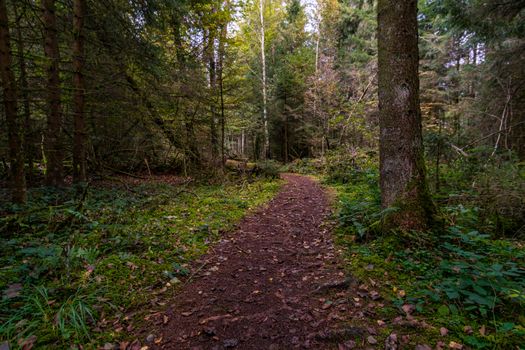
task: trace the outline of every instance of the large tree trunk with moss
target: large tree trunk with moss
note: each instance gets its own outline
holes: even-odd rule
[[[26,199],[26,188],[24,168],[24,159],[23,155],[20,125],[17,113],[17,99],[16,82],[14,74],[12,70],[12,55],[10,43],[9,25],[5,0],[0,0],[0,75],[2,83],[4,103],[8,136],[10,167],[10,176],[12,192],[12,200],[16,203],[23,203]]]
[[[418,45],[417,0],[378,0],[378,46],[379,84],[378,88],[380,119],[380,178],[382,203],[383,207],[394,207],[398,209],[388,215],[385,221],[385,228],[415,229],[420,230],[427,229],[432,222],[434,207],[426,184],[422,137],[421,115],[419,97],[419,87],[418,68],[419,60]]]
[[[50,186],[59,186],[63,184],[63,166],[62,129],[62,121],[61,98],[59,72],[59,50],[56,25],[55,0],[43,0],[44,46],[45,55],[48,62],[47,67],[47,75],[48,79],[47,84],[47,102],[48,106],[47,117],[47,127],[44,145],[44,152],[47,158],[46,175],[46,184]]]
[[[73,28],[74,32],[73,55],[73,59],[74,75],[73,79],[74,89],[74,137],[73,160],[73,182],[82,182],[86,181],[86,130],[84,114],[85,96],[85,85],[83,72],[84,62],[84,21],[86,4],[84,0],[74,0],[73,7],[74,11]]]

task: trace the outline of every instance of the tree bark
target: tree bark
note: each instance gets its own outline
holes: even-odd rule
[[[220,117],[221,135],[221,141],[220,145],[221,155],[221,167],[224,172],[224,165],[226,160],[225,153],[225,123],[226,125],[225,116],[224,91],[224,70],[225,48],[225,43],[227,36],[227,29],[228,23],[223,23],[221,29],[219,41],[219,48],[218,52],[219,56],[219,82],[220,104],[221,113]],[[230,10],[230,5],[229,0],[225,0],[225,10],[228,11]]]
[[[267,159],[269,156],[269,131],[267,109],[267,86],[266,65],[265,42],[264,2],[266,0],[259,0],[260,9],[260,30],[261,52],[262,79],[262,93],[263,101],[262,99],[263,107],[263,122],[264,142],[262,154],[262,159]]]
[[[26,200],[26,187],[24,167],[24,159],[20,131],[20,125],[17,113],[17,93],[15,76],[12,70],[12,53],[10,43],[9,25],[5,0],[0,0],[0,72],[4,94],[3,98],[8,132],[11,189],[12,201],[16,203],[24,203]]]
[[[44,49],[45,55],[48,61],[47,70],[48,81],[47,82],[47,102],[48,106],[47,125],[44,147],[44,152],[47,158],[46,175],[46,184],[50,186],[59,186],[63,185],[63,160],[62,137],[62,122],[61,97],[59,71],[59,52],[56,23],[55,4],[55,0],[43,0],[44,44]]]
[[[382,206],[398,208],[385,219],[385,230],[391,228],[425,230],[431,225],[435,208],[430,197],[426,180],[422,138],[421,113],[420,109],[418,67],[419,62],[418,43],[417,0],[378,0],[378,57],[379,79],[378,84],[380,123],[380,176]]]
[[[32,181],[34,165],[34,149],[32,139],[33,136],[31,118],[31,113],[29,95],[29,89],[27,77],[27,67],[25,57],[25,53],[24,42],[22,34],[22,30],[20,22],[21,18],[18,14],[18,10],[17,5],[13,3],[13,9],[16,20],[17,48],[19,58],[20,80],[20,93],[22,100],[24,123],[24,131],[23,142],[24,156],[28,166],[26,172],[27,180],[31,183]]]
[[[83,72],[84,62],[84,20],[86,8],[86,4],[85,0],[74,0],[73,9],[74,14],[73,23],[74,38],[73,49],[73,59],[74,75],[73,79],[74,91],[73,101],[74,117],[74,137],[73,160],[73,181],[76,183],[86,181],[86,130],[84,114],[85,98],[85,84]]]
[[[217,91],[217,67],[215,55],[215,29],[210,29],[208,33],[208,48],[207,48],[210,91],[211,96],[210,107],[211,116],[210,119],[210,133],[211,147],[212,159],[215,160],[218,154],[218,146],[217,125],[218,121],[216,101]]]

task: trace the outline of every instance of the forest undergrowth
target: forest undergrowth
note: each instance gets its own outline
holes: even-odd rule
[[[81,345],[88,348],[124,337],[124,333],[133,331],[131,321],[142,306],[156,305],[180,283],[179,276],[192,276],[187,264],[205,252],[210,244],[218,239],[223,231],[227,231],[251,209],[261,205],[273,197],[280,187],[280,180],[237,181],[218,185],[188,183],[177,178],[171,183],[160,181],[106,182],[61,189],[37,188],[30,190],[28,204],[21,206],[2,203],[0,225],[0,288],[3,292],[0,303],[0,344],[6,340],[14,348],[75,348]]]
[[[384,309],[383,319],[393,321],[387,324],[391,331],[398,331],[405,336],[402,341],[411,342],[410,338],[439,347],[467,346],[474,349],[519,349],[525,342],[525,237],[523,217],[525,168],[522,163],[513,163],[500,159],[497,166],[487,166],[480,156],[441,167],[441,184],[439,192],[434,191],[434,198],[440,207],[441,225],[429,232],[402,231],[382,233],[381,222],[394,208],[382,209],[378,184],[379,176],[372,154],[363,152],[358,157],[329,156],[328,166],[323,173],[324,182],[337,192],[336,212],[335,217],[338,223],[336,234],[337,242],[344,248],[347,272],[365,283],[371,278],[379,282],[382,296],[391,301],[391,306]],[[305,172],[320,171],[319,162],[304,161],[295,163],[297,170]]]

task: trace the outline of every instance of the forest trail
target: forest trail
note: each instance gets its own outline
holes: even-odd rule
[[[279,194],[267,205],[242,221],[237,230],[226,236],[203,257],[197,263],[195,267],[204,266],[191,282],[182,287],[173,300],[167,301],[171,305],[160,318],[160,322],[151,322],[148,329],[144,329],[144,338],[148,338],[148,347],[156,349],[282,349],[299,348],[328,349],[337,348],[338,344],[332,339],[347,333],[348,329],[335,330],[348,314],[344,289],[349,286],[338,263],[338,257],[331,239],[329,229],[323,227],[323,223],[330,211],[327,195],[317,183],[308,177],[287,174],[282,176],[286,182]],[[346,347],[340,343],[339,349]]]

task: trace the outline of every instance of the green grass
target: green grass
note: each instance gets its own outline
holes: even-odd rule
[[[219,238],[222,232],[229,230],[251,209],[261,205],[273,197],[280,187],[281,181],[259,180],[253,183],[221,185],[195,185],[182,192],[179,187],[163,184],[146,184],[134,187],[132,192],[116,187],[89,189],[85,200],[81,202],[82,190],[69,189],[58,191],[40,189],[31,191],[29,204],[23,207],[5,207],[0,210],[8,213],[0,219],[0,289],[3,293],[0,303],[0,343],[7,340],[14,349],[22,343],[35,341],[36,348],[69,348],[75,344],[81,344],[89,348],[125,335],[111,322],[124,318],[128,310],[139,309],[167,286],[172,289],[178,278],[188,274],[188,263],[206,252],[210,244]]]
[[[442,232],[381,232],[381,219],[384,214],[380,206],[377,171],[372,170],[354,170],[345,183],[327,181],[337,194],[336,217],[339,223],[336,233],[336,241],[343,248],[347,270],[365,284],[371,279],[378,283],[376,287],[391,305],[383,308],[381,316],[390,320],[403,315],[402,306],[407,304],[414,305],[417,318],[428,323],[432,327],[416,331],[391,325],[387,330],[410,335],[412,344],[425,343],[434,346],[437,341],[455,341],[475,349],[517,349],[525,343],[525,253],[523,241],[498,238],[500,235],[477,231],[487,225],[480,225],[479,208],[454,205],[442,207],[442,214],[448,225]],[[443,337],[439,335],[440,326],[449,329],[449,336]]]

